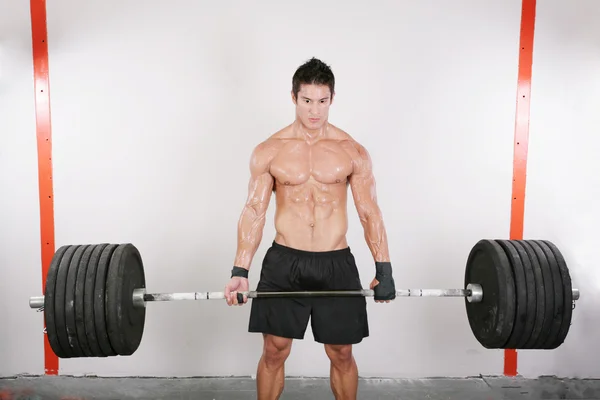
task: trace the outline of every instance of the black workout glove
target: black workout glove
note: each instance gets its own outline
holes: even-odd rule
[[[391,300],[395,299],[396,295],[395,285],[394,280],[392,274],[392,268],[390,262],[376,262],[376,275],[375,277],[379,283],[374,288],[374,300]]]

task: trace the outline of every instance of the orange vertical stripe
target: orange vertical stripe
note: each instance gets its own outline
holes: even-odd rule
[[[522,7],[518,75],[516,117],[515,126],[512,195],[510,233],[510,239],[523,239],[524,212],[525,204],[527,163],[530,114],[530,102],[535,22],[536,8],[536,0],[522,0]],[[508,376],[517,376],[517,351],[508,348],[505,352],[504,367],[504,374]]]
[[[45,288],[46,276],[55,250],[54,225],[53,187],[52,178],[52,148],[49,85],[49,69],[46,12],[46,0],[30,0],[34,75],[35,110],[37,139],[40,217],[42,276],[42,292]],[[44,335],[45,373],[49,375],[58,375],[58,358],[51,349],[46,335]]]

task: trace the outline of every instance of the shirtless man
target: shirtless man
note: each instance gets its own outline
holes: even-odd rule
[[[296,120],[258,145],[253,151],[250,162],[249,193],[238,224],[238,245],[231,279],[224,289],[228,305],[241,305],[247,302],[245,295],[241,304],[237,299],[237,291],[249,291],[248,270],[262,238],[266,214],[272,191],[276,194],[275,228],[277,234],[263,261],[257,291],[346,290],[362,289],[359,273],[346,239],[347,223],[347,187],[350,186],[367,244],[375,261],[375,277],[370,285],[376,302],[388,302],[395,298],[395,288],[388,251],[387,235],[377,201],[371,160],[367,150],[345,132],[328,122],[329,109],[334,97],[334,75],[326,64],[313,58],[298,68],[292,79],[292,99],[296,109]],[[252,299],[249,331],[263,333],[264,345],[257,371],[257,392],[259,400],[279,399],[284,387],[284,363],[290,353],[293,339],[303,339],[310,318],[315,341],[322,343],[330,362],[330,383],[336,399],[357,399],[358,371],[351,347],[369,335],[365,297],[315,297],[311,298],[272,298]]]

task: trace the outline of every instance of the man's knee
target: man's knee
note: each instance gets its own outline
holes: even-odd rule
[[[278,367],[282,365],[290,354],[292,343],[292,339],[269,335],[264,335],[263,356],[265,363],[270,367]]]
[[[326,353],[330,360],[334,365],[342,367],[351,365],[353,361],[352,345],[332,345],[326,344],[325,347]]]

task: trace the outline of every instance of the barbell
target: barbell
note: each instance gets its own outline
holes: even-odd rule
[[[48,340],[53,351],[59,358],[126,356],[132,355],[139,347],[143,335],[147,302],[164,301],[225,299],[224,292],[147,293],[142,256],[132,243],[115,244],[62,245],[54,254],[47,274],[44,295],[29,298],[29,307],[43,312]],[[570,273],[564,258],[559,250],[552,242],[545,240],[500,240],[482,239],[475,244],[467,257],[464,278],[464,289],[403,289],[397,291],[397,297],[464,297],[468,323],[474,336],[483,347],[490,349],[555,349],[563,343],[569,331],[575,302],[580,296],[579,290],[572,288]],[[252,299],[280,297],[355,296],[373,297],[373,290],[354,290],[350,291],[302,291],[278,292],[250,291],[242,293]]]

